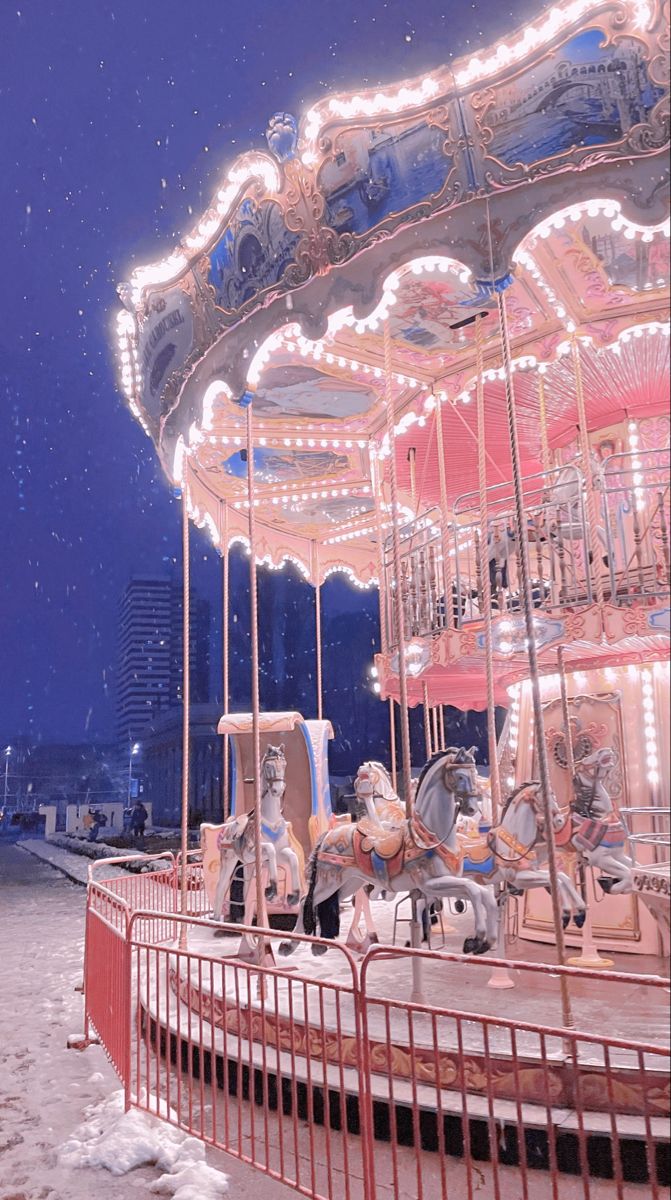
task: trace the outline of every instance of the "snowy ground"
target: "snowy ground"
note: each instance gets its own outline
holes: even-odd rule
[[[157,1194],[151,1185],[161,1183],[161,1194],[175,1195],[178,1200],[209,1200],[217,1194],[213,1177],[202,1171],[202,1147],[178,1146],[177,1165],[192,1168],[190,1175],[170,1179],[170,1140],[182,1135],[161,1126],[158,1133],[133,1123],[139,1113],[123,1119],[111,1100],[120,1085],[101,1048],[94,1045],[84,1052],[66,1049],[68,1035],[82,1030],[82,996],[74,988],[81,982],[85,902],[85,890],[17,846],[0,845],[0,966],[0,1200],[132,1200]],[[286,1200],[295,1194],[225,1155],[207,1150],[207,1163],[230,1177],[228,1196]],[[141,1159],[144,1138],[146,1162],[157,1158],[160,1166],[139,1166],[118,1177],[103,1165],[120,1165],[122,1150],[135,1146],[134,1162]],[[97,1169],[73,1165],[83,1161],[101,1164]],[[86,1108],[104,1105],[87,1118]]]

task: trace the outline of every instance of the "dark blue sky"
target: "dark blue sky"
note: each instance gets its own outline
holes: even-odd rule
[[[529,0],[456,5],[453,0],[336,0],[286,0],[281,4],[253,0],[236,6],[225,0],[4,0],[0,10],[0,228],[2,232],[2,295],[0,336],[0,736],[24,732],[41,737],[74,739],[111,733],[117,603],[128,576],[135,570],[159,570],[179,547],[178,510],[156,465],[153,449],[118,397],[107,339],[116,285],[135,265],[159,256],[207,203],[221,171],[236,153],[262,145],[267,117],[278,108],[299,113],[325,92],[395,81],[490,43],[539,11]],[[212,552],[200,538],[194,540],[198,585],[214,592],[217,575]]]

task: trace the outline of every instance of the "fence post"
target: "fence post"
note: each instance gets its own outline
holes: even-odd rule
[[[366,971],[360,969],[356,980],[354,994],[355,1016],[355,1027],[361,1058],[360,1090],[359,1095],[360,1129],[362,1148],[363,1182],[365,1200],[376,1200],[375,1156],[374,1151],[374,1129],[371,1070],[367,1020],[367,1009],[365,987]],[[368,953],[364,959],[363,967],[368,957]]]
[[[122,971],[123,983],[121,1001],[121,1016],[124,1026],[124,1108],[126,1112],[130,1109],[132,1100],[131,1077],[132,1049],[131,1035],[132,1027],[132,988],[131,984],[132,952],[131,934],[133,917],[126,912],[122,962]]]

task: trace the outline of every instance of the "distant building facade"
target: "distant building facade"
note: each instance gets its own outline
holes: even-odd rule
[[[122,596],[119,615],[117,687],[116,691],[117,735],[122,744],[137,740],[157,715],[182,705],[182,662],[183,640],[181,583],[165,576],[133,576]],[[210,610],[208,602],[193,594],[191,602],[190,647],[191,662],[190,671],[191,695],[193,704],[203,704],[209,701]]]
[[[142,769],[144,785],[144,796],[152,803],[154,824],[179,825],[181,810],[182,772],[182,715],[177,709],[170,709],[154,718],[145,729],[142,741]],[[190,708],[189,812],[191,825],[204,821],[218,822],[222,820],[222,784],[223,738],[216,733],[220,712],[218,706],[195,703]]]

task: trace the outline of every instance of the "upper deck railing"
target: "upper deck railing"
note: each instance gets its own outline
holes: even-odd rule
[[[670,593],[669,518],[669,449],[612,454],[595,472],[593,483],[596,495],[597,523],[593,530],[588,521],[584,475],[575,464],[567,464],[523,478],[525,524],[522,534],[528,542],[533,606],[541,612],[556,615],[565,610],[591,604],[600,589],[606,601],[619,605],[631,604],[643,597],[653,600]],[[400,579],[406,638],[434,636],[449,628],[460,629],[479,623],[485,610],[480,563],[481,522],[478,492],[469,492],[457,498],[452,520],[444,527],[439,510],[434,507],[400,529]],[[519,539],[512,483],[506,482],[487,488],[487,565],[493,614],[518,613],[522,607],[516,555]],[[393,557],[389,538],[385,548],[385,572],[387,627],[390,647],[398,643]]]

